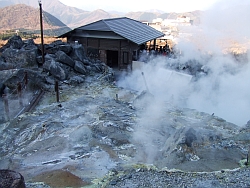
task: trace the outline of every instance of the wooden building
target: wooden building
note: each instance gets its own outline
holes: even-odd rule
[[[126,17],[119,18],[107,19],[97,21],[86,25],[81,27],[76,28],[58,37],[67,38],[67,42],[72,43],[76,42],[83,45],[86,52],[90,57],[98,58],[109,66],[115,68],[123,69],[127,69],[131,65],[133,60],[137,60],[140,50],[143,49],[148,41],[156,41],[156,39],[165,35],[163,33],[143,23]]]

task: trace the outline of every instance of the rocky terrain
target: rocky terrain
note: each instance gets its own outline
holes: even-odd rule
[[[26,187],[136,187],[250,187],[248,165],[250,129],[250,124],[240,127],[217,116],[192,109],[178,107],[171,101],[164,101],[157,98],[148,91],[139,92],[119,87],[116,83],[118,73],[98,60],[94,60],[87,57],[81,45],[71,45],[58,41],[45,46],[46,55],[44,64],[41,60],[40,46],[35,44],[31,40],[23,41],[16,35],[1,50],[1,92],[10,95],[16,96],[15,89],[18,81],[22,80],[25,71],[28,75],[28,83],[26,87],[30,94],[41,88],[45,93],[33,111],[23,113],[18,116],[12,115],[9,121],[2,117],[0,129],[2,137],[0,141],[0,169],[9,169],[20,173],[24,178]],[[54,86],[55,80],[59,81],[60,101],[56,102],[55,90]],[[5,185],[3,176],[1,172],[0,185]],[[28,101],[23,105],[29,105]]]

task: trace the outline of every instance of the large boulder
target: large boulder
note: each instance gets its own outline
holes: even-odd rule
[[[11,170],[5,169],[1,170],[0,171],[0,187],[3,188],[23,188],[27,187],[25,185],[24,177],[19,173]]]
[[[5,77],[3,83],[7,88],[14,90],[17,88],[17,84],[22,81],[24,81],[25,74],[27,74],[28,88],[32,90],[35,90],[41,88],[46,88],[46,80],[44,75],[38,71],[27,69],[17,69],[14,71],[11,70],[1,71],[1,73],[6,76]]]
[[[3,83],[11,77],[11,76],[16,74],[17,70],[15,69],[11,70],[4,70],[0,71],[0,82]]]
[[[43,64],[43,68],[49,72],[51,74],[57,79],[61,81],[65,80],[66,78],[67,80],[67,75],[68,75],[67,71],[63,68],[62,64],[61,64],[53,59],[52,60],[48,60]]]
[[[37,60],[36,61],[38,51],[35,48],[28,50],[21,49],[21,50],[10,48],[8,48],[2,52],[2,56],[7,63],[9,63],[13,64],[13,66],[17,68],[38,67]]]
[[[74,67],[75,63],[73,59],[68,56],[65,52],[61,51],[57,51],[55,55],[56,55],[56,60],[62,63],[71,66],[69,67]]]
[[[29,50],[36,49],[37,51],[38,48],[36,44],[35,44],[33,39],[29,39],[23,42],[25,43],[23,44],[22,49]]]
[[[85,66],[87,70],[87,72],[94,74],[97,73],[104,73],[108,71],[108,66],[106,64],[102,63],[95,63],[93,60],[92,64],[88,65]]]
[[[69,54],[70,53],[72,49],[71,45],[67,44],[60,44],[62,45],[58,45],[57,48],[59,51],[63,51],[64,53]]]
[[[87,66],[91,65],[92,63],[90,59],[85,58],[83,61],[83,64]]]
[[[78,61],[75,61],[74,70],[82,74],[86,74],[87,72],[86,68],[85,67],[82,62]]]
[[[62,51],[67,54],[69,54],[71,52],[72,48],[70,44],[65,43],[60,40],[56,40],[58,41],[55,41],[49,44],[45,44],[44,47],[45,53],[51,54],[55,54],[58,51]],[[41,45],[39,47],[41,50]]]
[[[10,63],[2,62],[0,60],[0,71],[5,70],[7,70],[15,68],[15,66],[14,65]]]
[[[65,43],[61,40],[58,40],[54,41],[51,43],[50,44],[54,46],[64,45]]]
[[[44,57],[44,61],[48,61],[49,60],[50,61],[54,59],[56,59],[56,55],[54,54],[46,54]],[[40,65],[44,64],[42,62],[42,56],[40,55],[36,57],[36,61],[37,61],[39,65]]]
[[[23,42],[20,36],[16,36],[16,35],[12,37],[11,37],[5,45],[1,48],[0,47],[0,52],[3,52],[5,49],[10,48],[17,49],[21,49],[23,45]]]
[[[44,53],[49,54],[54,54],[58,51],[56,47],[55,49],[55,46],[52,44],[44,44]],[[39,44],[39,49],[42,50],[42,46],[40,45]]]
[[[18,60],[19,50],[10,48],[8,48],[2,52],[2,57],[4,60],[4,61],[9,63],[16,64],[17,61],[19,64]]]
[[[70,53],[70,57],[74,60],[75,60],[79,61],[84,62],[84,61],[86,57],[85,50],[84,52],[84,47],[81,45],[74,45],[72,48],[72,52]]]

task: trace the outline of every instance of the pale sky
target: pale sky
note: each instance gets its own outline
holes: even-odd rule
[[[76,7],[84,10],[91,11],[98,9],[102,9],[106,11],[111,11],[113,10],[121,12],[139,11],[143,11],[147,10],[154,9],[160,10],[166,12],[184,12],[198,10],[205,10],[209,8],[211,5],[220,0],[155,0],[150,0],[152,1],[144,0],[123,0],[125,1],[119,0],[91,0],[87,1],[79,0],[59,0],[64,4],[70,6]]]

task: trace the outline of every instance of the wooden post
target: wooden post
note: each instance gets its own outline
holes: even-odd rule
[[[250,148],[249,146],[247,157],[247,165],[250,165],[250,160],[249,162],[250,158]]]
[[[154,39],[153,46],[154,51],[156,51],[156,39]]]
[[[21,82],[19,82],[17,88],[18,93],[19,105],[21,108],[23,106],[22,95],[22,89]]]
[[[55,87],[56,97],[56,101],[59,102],[59,90],[58,81],[55,81]]]
[[[6,118],[7,122],[10,118],[9,113],[9,108],[8,99],[6,94],[3,94],[2,96],[4,101],[4,105]]]
[[[40,23],[41,37],[41,45],[42,59],[42,63],[43,65],[45,61],[44,54],[44,46],[43,31],[43,26],[42,11],[42,5],[41,0],[39,0],[40,14]]]
[[[25,86],[27,86],[28,82],[28,78],[26,70],[24,73],[25,74],[24,77]]]
[[[116,94],[116,101],[118,101],[118,94]]]

